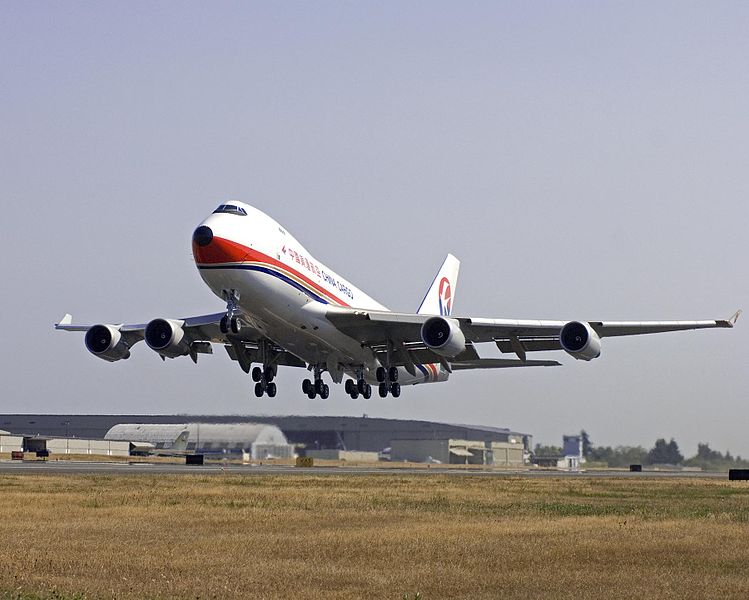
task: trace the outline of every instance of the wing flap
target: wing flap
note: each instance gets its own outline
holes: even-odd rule
[[[461,362],[451,362],[451,366],[453,370],[486,369],[506,368],[527,367],[534,367],[539,366],[543,367],[552,366],[561,366],[561,363],[551,360],[528,360],[524,361],[519,359],[507,359],[487,358]]]

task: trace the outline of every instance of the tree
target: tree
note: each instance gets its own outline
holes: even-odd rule
[[[723,455],[718,451],[711,450],[708,443],[698,443],[698,448],[696,458],[700,459],[704,461],[719,461],[724,460]]]
[[[536,444],[534,451],[535,456],[545,457],[562,456],[562,448],[555,446],[543,446],[540,444]]]
[[[581,438],[582,442],[582,450],[583,456],[587,459],[591,458],[592,449],[592,445],[590,441],[588,433],[583,429],[580,433]]]
[[[655,445],[648,453],[648,462],[651,464],[681,464],[684,460],[684,456],[680,453],[677,442],[672,438],[668,444],[662,437],[655,441]]]

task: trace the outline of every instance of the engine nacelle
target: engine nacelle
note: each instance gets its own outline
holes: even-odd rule
[[[185,337],[185,333],[182,327],[182,322],[169,319],[163,319],[159,318],[153,320],[148,323],[145,329],[145,342],[150,348],[158,353],[163,357],[172,358],[189,354],[190,346],[188,341]]]
[[[593,328],[587,323],[583,322],[571,321],[564,325],[560,332],[560,343],[563,349],[576,359],[588,361],[599,357],[601,353],[602,342],[600,338]]]
[[[86,333],[84,339],[85,345],[89,352],[102,359],[113,362],[130,357],[129,347],[122,338],[122,334],[117,327],[100,323],[89,328]]]
[[[421,328],[421,336],[422,340],[427,347],[434,352],[446,357],[454,357],[464,351],[466,346],[465,337],[461,329],[457,320],[438,316],[434,316],[425,321]]]

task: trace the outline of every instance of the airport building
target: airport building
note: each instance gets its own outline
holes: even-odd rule
[[[286,440],[281,442],[277,432],[269,437],[281,445],[292,444],[297,454],[314,456],[319,451],[318,457],[346,457],[340,452],[359,452],[378,453],[393,460],[436,460],[446,463],[453,461],[493,465],[514,466],[529,456],[532,446],[532,435],[498,427],[441,423],[428,421],[339,416],[251,416],[183,415],[67,415],[9,414],[0,416],[0,427],[19,435],[104,439],[115,425],[169,425],[183,429],[190,424],[200,424],[200,444],[197,431],[190,433],[188,450],[194,452],[239,451],[240,446],[248,451],[255,442],[260,449],[264,439],[258,430],[247,430],[239,440],[234,429],[242,424],[256,426],[263,425],[275,427]],[[211,424],[224,426],[216,430],[223,437],[207,439],[206,435]],[[171,442],[179,435],[170,430]],[[131,430],[128,436],[144,436]],[[278,457],[282,452],[275,450],[269,453]],[[400,454],[392,452],[397,447]],[[168,443],[166,439],[157,442]]]
[[[391,460],[396,461],[421,462],[449,464],[467,464],[488,465],[504,467],[522,467],[525,462],[525,451],[521,443],[491,441],[487,442],[470,440],[448,439],[435,439],[431,440],[393,440],[391,450]]]

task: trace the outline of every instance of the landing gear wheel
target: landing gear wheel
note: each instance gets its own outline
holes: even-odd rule
[[[367,400],[371,398],[372,394],[372,388],[370,384],[366,384],[365,388],[362,394],[363,398]]]
[[[236,334],[240,333],[241,329],[241,324],[240,320],[236,317],[232,317],[230,321],[230,326],[232,333]]]
[[[367,385],[368,385],[364,379],[359,379],[357,383],[356,388],[359,393],[363,395]]]
[[[347,379],[345,383],[345,390],[348,395],[352,395],[354,391],[355,387],[354,381],[350,379]]]
[[[390,391],[392,395],[394,398],[398,398],[400,395],[401,391],[401,387],[399,383],[395,382],[393,383],[392,383],[390,387]]]
[[[324,383],[322,392],[320,394],[321,399],[326,400],[329,396],[329,387],[326,383],[325,385]]]
[[[314,391],[313,385],[311,381],[308,379],[304,379],[302,383],[302,389],[303,393],[309,395],[310,391]]]
[[[264,379],[268,382],[272,382],[275,376],[275,368],[273,367],[267,367],[264,371]]]
[[[263,396],[264,392],[264,388],[262,382],[258,382],[255,386],[255,396],[259,398]]]
[[[325,385],[322,379],[317,379],[315,382],[315,390],[318,395],[322,396]]]
[[[385,381],[386,377],[386,371],[384,367],[378,367],[376,370],[376,379],[378,383],[381,383]]]
[[[394,382],[398,381],[398,368],[393,366],[389,368],[388,373],[388,377],[389,381]]]
[[[219,324],[220,330],[222,334],[227,334],[229,330],[228,318],[229,317],[226,316],[222,317]]]
[[[314,389],[315,388],[311,388],[309,392],[307,394],[308,398],[312,400],[316,397],[316,393]]]
[[[254,367],[252,371],[252,380],[255,382],[260,382],[262,379],[262,369],[259,367]]]
[[[351,398],[355,400],[356,399],[359,397],[359,393],[357,389],[355,387],[350,395],[351,397]]]
[[[276,384],[274,383],[268,383],[267,385],[267,389],[266,389],[268,396],[272,398],[276,396],[277,390]]]
[[[388,384],[384,382],[383,382],[379,384],[378,388],[379,395],[381,398],[385,398],[388,394]]]

